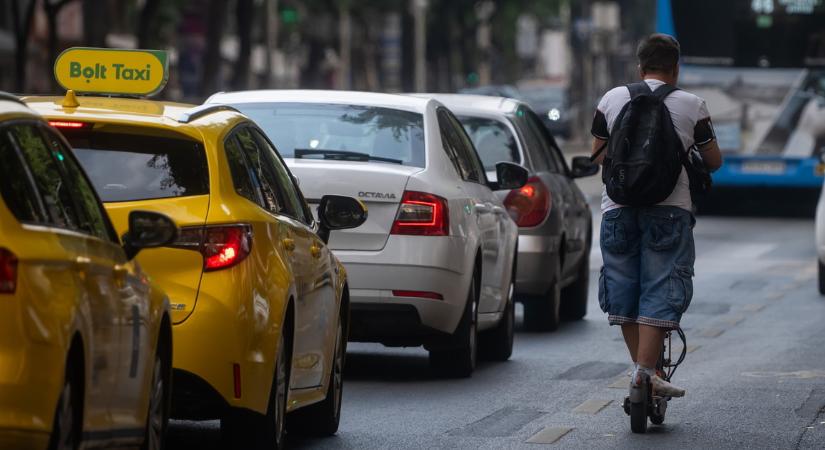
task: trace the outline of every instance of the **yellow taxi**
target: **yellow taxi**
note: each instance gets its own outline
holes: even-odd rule
[[[351,198],[330,196],[322,199],[317,223],[293,178],[270,141],[252,121],[234,109],[221,106],[194,106],[135,98],[77,95],[71,90],[63,97],[29,97],[24,100],[63,132],[92,181],[119,232],[125,231],[127,214],[137,209],[166,213],[182,227],[178,239],[169,246],[142,253],[138,260],[170,295],[174,341],[174,380],[172,417],[195,420],[221,418],[222,435],[239,448],[275,448],[283,445],[285,425],[292,431],[324,435],[338,431],[349,310],[345,270],[325,244],[330,230],[357,227],[367,218],[363,204]],[[128,65],[134,55],[93,49],[72,49],[60,56],[56,65],[57,78],[77,67],[92,76],[94,64],[107,65],[110,76],[116,64]],[[91,76],[79,83],[73,79],[60,81],[66,88],[94,90],[98,80]],[[152,84],[127,91],[155,92],[158,87]],[[99,85],[98,90],[113,89],[110,85]]]
[[[169,412],[172,347],[169,301],[132,260],[140,249],[161,246],[174,242],[177,230],[169,218],[154,212],[134,211],[123,219],[124,245],[117,236],[93,188],[62,136],[15,97],[2,93],[0,107],[0,449],[75,449],[82,446],[142,445],[149,450],[161,448]]]

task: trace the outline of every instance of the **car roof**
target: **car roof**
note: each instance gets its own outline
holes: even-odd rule
[[[212,114],[213,112],[224,111],[238,120],[246,117],[231,108],[207,107],[181,103],[128,98],[77,95],[74,99],[78,106],[64,106],[64,102],[69,100],[69,95],[65,97],[57,96],[30,96],[21,98],[33,110],[46,117],[62,117],[68,119],[83,121],[101,121],[123,123],[192,132],[203,127],[227,126],[227,114]]]
[[[286,103],[312,103],[369,106],[406,110],[421,113],[425,113],[427,106],[432,100],[425,98],[416,98],[405,95],[368,92],[332,90],[251,90],[247,91],[225,92],[216,93],[207,99],[205,103],[235,104],[240,103],[267,103],[271,102]]]
[[[0,91],[0,120],[5,120],[26,118],[31,119],[44,120],[36,112],[29,107],[15,95]]]
[[[417,94],[408,94],[409,96],[423,98],[431,98],[443,104],[455,113],[477,111],[498,114],[514,114],[520,106],[526,105],[524,102],[510,98],[480,95],[470,94],[449,94],[427,93]]]

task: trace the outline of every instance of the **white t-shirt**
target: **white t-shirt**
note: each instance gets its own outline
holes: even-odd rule
[[[675,130],[686,150],[695,145],[700,146],[709,142],[715,138],[706,103],[702,98],[682,90],[676,90],[666,97],[664,102],[670,113]],[[625,105],[631,99],[629,90],[625,85],[608,91],[602,98],[597,107],[591,132],[597,138],[607,140],[617,117]],[[675,206],[691,211],[692,205],[688,177],[683,167],[677,183],[671,195],[658,205],[663,206]],[[602,195],[601,209],[603,213],[622,206],[612,201],[604,188]],[[652,91],[666,83],[656,79],[645,79]]]

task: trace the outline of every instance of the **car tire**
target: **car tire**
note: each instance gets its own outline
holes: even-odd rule
[[[561,261],[560,258],[555,266],[555,271],[552,284],[547,293],[542,296],[532,296],[524,298],[524,325],[526,330],[537,332],[551,332],[557,330],[560,323],[560,313],[561,291],[560,287],[561,275]]]
[[[505,306],[501,319],[494,329],[481,333],[480,338],[480,348],[481,354],[484,359],[495,361],[505,361],[509,359],[512,354],[514,338],[515,318],[515,306],[514,297],[516,272],[514,263]]]
[[[340,419],[343,385],[343,374],[346,351],[346,342],[344,334],[342,321],[339,319],[337,330],[336,340],[332,366],[330,367],[329,380],[326,396],[323,401],[303,408],[291,413],[287,417],[287,432],[310,436],[327,436],[334,435],[338,430]]]
[[[168,368],[163,359],[163,354],[159,349],[156,353],[153,369],[153,374],[150,395],[150,400],[147,415],[144,443],[141,448],[143,450],[161,450],[165,447],[164,443],[170,412],[170,381],[168,377]]]
[[[281,335],[278,347],[278,352],[271,391],[266,414],[260,414],[246,409],[236,408],[230,408],[221,420],[221,437],[224,442],[223,448],[259,450],[280,450],[285,448],[285,438],[286,434],[285,423],[287,392],[289,384],[289,368],[283,335]]]
[[[583,256],[574,282],[562,290],[561,295],[560,315],[563,319],[572,320],[580,320],[584,318],[587,312],[589,285],[590,265],[589,252]]]
[[[67,365],[64,384],[59,397],[48,448],[52,450],[77,450],[81,447],[83,414],[82,411],[82,403],[83,399],[82,390],[83,383],[82,374],[75,367],[76,362],[70,360]]]
[[[446,349],[434,349],[429,351],[429,359],[431,367],[444,375],[460,378],[470,377],[476,366],[478,349],[477,314],[478,297],[477,292],[477,271],[471,280],[464,312],[455,333],[450,339]]]
[[[820,295],[825,295],[825,265],[822,261],[818,261],[818,285]]]

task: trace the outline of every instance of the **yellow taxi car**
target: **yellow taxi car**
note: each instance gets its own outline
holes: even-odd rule
[[[165,245],[175,240],[177,229],[172,221],[159,213],[134,211],[124,221],[124,246],[120,242],[92,187],[62,136],[15,97],[5,94],[0,95],[0,329],[0,449],[66,449],[110,445],[140,445],[148,449],[161,448],[169,412],[172,349],[171,322],[168,299],[131,260],[140,249]]]
[[[220,418],[222,434],[238,448],[275,448],[283,445],[285,425],[292,431],[324,435],[338,431],[349,309],[346,272],[325,244],[330,230],[357,227],[367,218],[362,204],[354,199],[332,196],[322,199],[317,224],[294,179],[269,140],[250,119],[230,107],[188,105],[139,99],[76,95],[70,90],[65,97],[29,97],[24,100],[64,133],[92,181],[120,233],[126,229],[126,216],[135,209],[157,211],[171,216],[181,227],[180,237],[170,246],[142,253],[138,260],[170,295],[174,341],[174,380],[172,417],[196,420]],[[113,64],[104,50],[77,49],[93,53],[99,64]],[[64,87],[85,88],[84,84],[66,80]],[[128,64],[132,54],[116,64]],[[61,57],[55,67],[60,78]],[[75,58],[83,66],[84,53]]]

